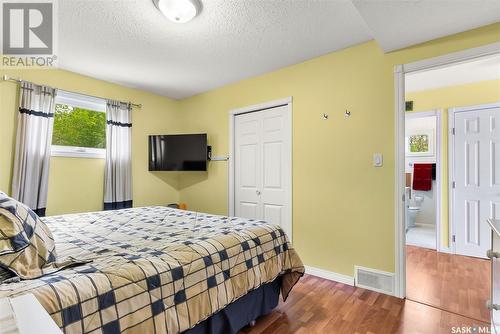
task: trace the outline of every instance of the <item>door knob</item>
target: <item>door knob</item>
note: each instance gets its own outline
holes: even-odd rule
[[[261,191],[257,190],[256,189],[256,193],[259,197],[261,195]]]
[[[492,250],[488,250],[487,253],[487,257],[491,259],[494,258],[500,258],[500,252],[496,252]]]
[[[498,304],[496,304],[492,303],[489,299],[486,303],[486,307],[491,310],[495,310],[496,311],[500,310],[500,305]]]

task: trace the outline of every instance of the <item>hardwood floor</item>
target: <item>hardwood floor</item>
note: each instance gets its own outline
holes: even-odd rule
[[[430,305],[448,311],[483,321],[489,321],[489,312],[485,305],[485,301],[489,299],[490,291],[491,268],[488,260],[464,256],[441,253],[434,250],[412,246],[407,246],[407,299]]]
[[[388,334],[394,333],[403,334],[424,334],[451,333],[452,326],[489,326],[489,324],[448,312],[426,305],[407,300],[403,300],[382,294],[307,275],[305,275],[295,287],[285,303],[281,301],[278,307],[271,313],[258,319],[254,327],[245,327],[240,334],[331,333]]]

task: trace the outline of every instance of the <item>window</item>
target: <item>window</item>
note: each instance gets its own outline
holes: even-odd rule
[[[434,155],[434,133],[432,129],[427,130],[421,130],[415,133],[407,134],[406,139],[406,156],[417,156],[428,157]]]
[[[412,153],[420,153],[424,152],[424,153],[429,151],[429,136],[427,135],[412,135],[414,136],[409,136],[409,151]]]
[[[92,158],[105,158],[106,152],[106,102],[105,100],[59,90],[55,100],[54,121],[51,155],[54,156],[73,157]]]

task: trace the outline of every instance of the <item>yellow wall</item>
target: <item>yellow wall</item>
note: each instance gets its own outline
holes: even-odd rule
[[[294,244],[306,265],[353,276],[353,264],[394,272],[394,96],[393,73],[394,66],[482,45],[500,41],[500,23],[384,55],[375,41],[366,43],[233,84],[181,101],[184,132],[207,132],[215,155],[228,154],[228,110],[256,104],[289,96],[293,96],[293,216]],[[227,214],[227,162],[211,162],[207,175],[180,175],[180,198],[192,209]],[[372,165],[373,152],[384,153],[384,167],[375,169]],[[343,113],[348,108],[352,113],[351,119],[344,119]],[[323,112],[331,114],[328,122],[322,119]]]
[[[500,98],[500,79],[495,80],[490,80],[435,89],[406,93],[406,100],[410,100],[414,101],[413,108],[415,112],[427,111],[437,109],[443,109],[443,117],[447,119],[447,109],[454,107],[466,106],[499,102]]]
[[[442,194],[441,198],[442,202],[441,209],[441,238],[443,246],[449,247],[448,193],[448,109],[454,107],[485,104],[487,103],[500,102],[500,79],[497,80],[491,80],[436,89],[407,93],[405,99],[408,101],[414,101],[414,112],[428,111],[438,109],[442,110],[441,118],[442,124],[441,130],[442,136],[442,150],[443,154],[442,161]]]
[[[143,108],[133,111],[132,145],[133,157],[133,183],[134,205],[137,206],[177,202],[179,197],[177,176],[173,174],[148,172],[147,151],[147,135],[155,133],[171,133],[176,131],[178,122],[176,116],[177,101],[146,92],[117,85],[62,70],[20,70],[16,71],[0,71],[0,75],[7,74],[13,77],[20,77],[26,80],[72,91],[126,101],[131,101],[143,104]],[[47,208],[47,215],[75,212],[101,210],[103,201],[104,159],[91,159],[52,157],[50,166],[49,189]],[[0,189],[10,193],[16,129],[18,101],[17,84],[1,81],[0,89]]]

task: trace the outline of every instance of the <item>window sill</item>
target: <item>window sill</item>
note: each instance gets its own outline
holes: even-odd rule
[[[62,146],[52,145],[51,150],[51,156],[57,157],[80,158],[85,158],[106,159],[106,150],[104,149],[78,147]]]

